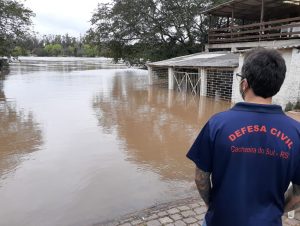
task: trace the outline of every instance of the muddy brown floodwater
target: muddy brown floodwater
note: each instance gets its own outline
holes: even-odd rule
[[[122,215],[161,203],[191,196],[196,192],[193,181],[194,165],[185,158],[185,154],[203,125],[213,114],[229,108],[230,103],[173,92],[161,87],[148,87],[147,82],[147,71],[128,69],[111,65],[104,59],[42,58],[22,58],[21,63],[14,63],[9,74],[1,78],[0,83],[0,225],[9,226],[30,225],[57,226],[91,225],[113,219]]]

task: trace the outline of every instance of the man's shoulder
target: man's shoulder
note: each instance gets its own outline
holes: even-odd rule
[[[287,124],[287,125],[292,126],[299,130],[300,132],[300,122],[296,120],[289,115],[285,114],[284,113],[282,117],[283,119]]]
[[[209,122],[217,122],[226,120],[230,120],[231,118],[235,117],[234,111],[233,113],[230,108],[229,110],[228,108],[228,110],[216,113],[214,115],[213,114],[209,120]]]
[[[212,116],[209,120],[209,124],[213,126],[214,127],[226,126],[238,123],[243,119],[243,120],[249,118],[250,119],[249,115],[246,115],[253,112],[241,111],[240,112],[232,110],[233,109],[228,109],[228,110],[217,113]],[[283,125],[288,128],[294,129],[298,132],[300,137],[300,122],[294,119],[290,116],[284,113],[280,114],[270,114],[273,116],[268,119],[271,120],[276,121],[277,124],[279,124]],[[254,116],[251,114],[251,118],[252,117]]]
[[[229,108],[229,110],[223,111],[215,114],[208,120],[208,124],[209,126],[212,130],[216,130],[225,126],[233,120],[235,116],[232,113]]]

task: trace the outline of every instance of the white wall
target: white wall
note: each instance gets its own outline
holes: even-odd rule
[[[286,60],[287,70],[286,78],[281,90],[280,91],[274,98],[274,103],[281,104],[279,105],[285,106],[289,101],[293,103],[297,102],[298,99],[299,101],[300,95],[300,52],[298,49],[294,48],[293,49],[289,49],[280,51],[285,59]]]
[[[295,94],[295,84],[298,84],[298,81],[294,80],[295,76],[295,75],[292,70],[293,66],[292,65],[292,60],[293,56],[292,55],[293,49],[283,49],[285,50],[280,50],[280,52],[285,60],[286,62],[287,70],[286,77],[281,89],[277,95],[273,97],[273,102],[276,104],[282,105],[284,107],[289,101],[293,102],[297,101],[297,94]]]
[[[234,70],[232,89],[232,101],[235,103],[240,102],[244,101],[243,100],[240,94],[239,87],[239,81],[236,77],[236,74],[239,73],[241,74],[243,62],[244,62],[244,58],[243,54],[240,54],[239,61],[239,67]]]
[[[286,62],[287,69],[286,78],[283,84],[281,89],[278,94],[274,96],[273,101],[274,104],[278,104],[284,107],[289,101],[293,103],[297,101],[300,96],[300,52],[297,48],[291,49],[287,49],[279,50],[284,58]],[[238,80],[234,78],[233,82],[232,93],[232,101],[236,103],[242,101],[239,90],[239,85]],[[235,69],[234,74],[240,73],[244,60],[244,54],[241,54],[239,58],[239,67]]]

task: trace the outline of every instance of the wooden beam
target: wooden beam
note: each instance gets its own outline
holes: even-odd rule
[[[233,38],[219,39],[211,39],[211,44],[216,43],[223,43],[232,42],[243,41],[247,40],[248,41],[252,40],[253,41],[257,40],[260,36],[261,35],[254,35],[252,36],[248,35],[250,36],[237,37]],[[300,36],[300,30],[298,33],[298,31],[296,32],[290,32],[285,34],[281,33],[269,34],[265,34],[261,36],[263,40],[267,40],[273,38],[273,40],[279,40],[286,39],[288,40],[293,38],[284,37],[283,35],[288,35],[290,36],[295,35]],[[295,39],[299,39],[299,37],[294,37]]]
[[[213,15],[209,14],[209,31],[212,27],[212,16]],[[208,34],[207,36],[207,40],[209,44],[210,40],[209,41],[210,38]]]
[[[231,25],[233,25],[234,15],[234,5],[232,5],[232,10],[231,14],[232,12],[231,19],[232,17]]]
[[[261,0],[261,16],[260,21],[261,23],[264,22],[264,16],[265,4],[264,0]]]
[[[300,17],[296,17],[294,18],[290,18],[286,19],[276,20],[260,23],[246,24],[248,25],[239,26],[235,26],[235,29],[240,28],[248,28],[256,26],[265,25],[272,25],[282,23],[299,22],[300,22]],[[230,29],[230,27],[226,28],[216,29],[212,29],[209,31],[225,31]]]
[[[265,4],[264,6],[264,0],[261,0],[261,14],[260,23],[262,24],[264,21],[264,8]],[[264,25],[261,25],[260,28],[260,33],[259,31],[260,36],[263,35],[263,31]],[[261,37],[259,37],[259,42],[261,39]]]
[[[287,25],[275,26],[273,27],[263,28],[263,31],[277,31],[277,33],[281,31],[284,28],[294,28],[299,27],[300,29],[300,24],[289,24]],[[236,31],[231,35],[243,35],[247,34],[256,33],[258,34],[260,31],[261,30],[257,28],[257,29],[250,30],[244,31]],[[232,34],[230,33],[226,33],[222,32],[224,33],[209,33],[209,36],[212,37],[224,37],[229,36]],[[287,31],[286,33],[288,33]],[[285,34],[284,32],[283,34]]]
[[[231,24],[231,33],[233,32],[233,29],[232,29],[234,26],[234,5],[232,5],[232,11]],[[232,39],[232,34],[231,36]]]
[[[264,40],[271,40],[269,39],[276,40],[286,40],[295,39],[299,39],[300,35],[300,32],[288,32],[290,33],[282,34],[284,33],[267,34],[261,35],[263,36],[257,35],[247,36],[230,38],[222,39],[210,39],[210,44],[217,43],[226,43],[244,41],[258,41],[259,37],[261,37],[263,41]],[[291,36],[296,36],[294,37]]]

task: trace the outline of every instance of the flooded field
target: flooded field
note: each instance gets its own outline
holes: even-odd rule
[[[126,214],[161,203],[187,197],[195,193],[194,178],[194,165],[186,159],[185,154],[203,125],[214,113],[228,109],[231,103],[197,97],[167,90],[161,87],[149,87],[147,83],[147,71],[126,68],[122,66],[111,65],[106,59],[44,58],[23,58],[20,63],[12,63],[10,73],[2,77],[0,81],[0,225],[11,226],[28,225],[59,226],[90,225],[107,221]]]

